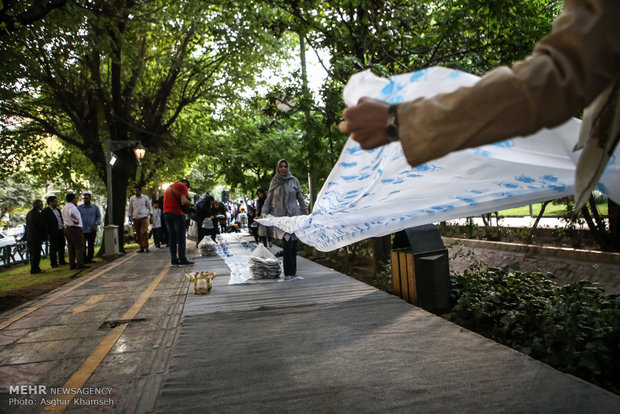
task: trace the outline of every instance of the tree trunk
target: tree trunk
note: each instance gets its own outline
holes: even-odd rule
[[[309,131],[310,130],[311,116],[310,110],[305,103],[304,105],[305,123],[305,131],[304,138],[307,151],[308,186],[309,192],[310,204],[309,208],[312,212],[317,195],[316,186],[314,180],[314,166],[313,161],[314,153],[316,150],[311,143],[311,139]],[[304,96],[309,95],[305,51],[305,44],[303,32],[298,33],[300,40],[300,54],[302,74],[302,91]]]
[[[594,220],[589,211],[586,204],[586,206],[582,207],[581,212],[588,225],[590,232],[598,244],[602,251],[608,251],[608,246],[605,235],[606,229],[600,226],[601,223],[599,219]],[[590,200],[590,205],[593,210],[593,214],[596,219],[599,216],[591,195]]]
[[[133,152],[129,149],[123,149],[115,152],[117,160],[112,168],[112,194],[113,200],[112,207],[113,209],[111,221],[106,215],[106,224],[113,224],[118,226],[118,233],[119,251],[124,253],[124,228],[126,207],[128,199],[127,196],[127,189],[131,178],[135,176],[136,168],[136,161]]]
[[[373,261],[373,271],[375,275],[379,274],[383,270],[383,266],[389,262],[391,257],[391,235],[386,235],[386,236],[374,238],[372,239]]]
[[[546,208],[550,201],[546,201],[541,204],[541,209],[535,220],[531,229],[530,230],[529,235],[528,233],[527,243],[531,243],[533,239],[534,234],[540,221],[544,214]]]

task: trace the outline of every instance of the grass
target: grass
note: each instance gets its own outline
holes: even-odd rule
[[[57,268],[51,268],[49,259],[41,259],[40,267],[46,273],[30,274],[30,265],[27,263],[14,265],[0,272],[0,293],[12,291],[27,288],[35,285],[55,283],[70,278],[78,272],[76,269],[71,270],[68,265],[61,266]],[[101,258],[95,258],[93,262],[89,263],[89,267],[86,272],[93,271],[107,262]]]
[[[30,263],[16,264],[8,267],[0,268],[0,302],[4,302],[0,306],[0,312],[9,309],[34,298],[44,293],[54,289],[72,280],[77,275],[81,277],[106,264],[106,260],[97,256],[85,271],[80,272],[76,270],[72,270],[66,265],[56,268],[51,268],[49,258],[42,258],[40,266],[46,273],[30,274]],[[138,244],[126,244],[125,250],[130,251],[138,248]],[[94,253],[97,254],[99,247]]]
[[[499,216],[537,216],[541,209],[542,203],[532,204],[532,211],[531,213],[528,205],[520,207],[500,211]],[[557,204],[549,203],[546,207],[543,217],[549,216],[552,217],[559,217],[564,216],[567,212],[566,204]],[[608,215],[608,207],[607,203],[597,204],[598,212],[602,215]]]

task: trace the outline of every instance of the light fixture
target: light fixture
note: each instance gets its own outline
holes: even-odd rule
[[[114,165],[117,159],[117,158],[114,153],[113,155],[112,153],[109,163],[112,167]]]
[[[146,152],[146,148],[141,145],[143,144],[139,143],[138,146],[135,147],[134,152],[137,159],[140,164],[141,162],[141,161],[144,157]]]

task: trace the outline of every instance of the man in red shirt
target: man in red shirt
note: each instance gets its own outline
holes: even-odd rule
[[[182,206],[190,203],[188,189],[191,186],[188,180],[182,179],[168,187],[164,193],[163,202],[163,214],[167,228],[169,241],[168,244],[171,255],[171,263],[173,266],[184,265],[190,265],[194,263],[188,260],[186,256],[186,226],[185,215],[182,209]]]

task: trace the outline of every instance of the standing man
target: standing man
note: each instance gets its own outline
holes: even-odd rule
[[[65,249],[65,239],[63,231],[64,227],[60,210],[58,208],[58,198],[51,194],[46,200],[48,206],[43,209],[42,213],[45,220],[50,242],[49,255],[52,269],[67,264],[64,257]]]
[[[91,203],[91,193],[83,193],[83,204],[78,206],[78,211],[80,212],[82,221],[82,231],[85,242],[84,257],[84,262],[88,263],[92,262],[94,255],[95,241],[98,229],[101,222],[101,215],[99,207]]]
[[[134,195],[130,197],[128,213],[134,234],[136,234],[136,240],[140,247],[137,253],[149,252],[148,229],[150,218],[152,212],[149,198],[141,193],[141,186],[135,185],[133,189]]]
[[[186,256],[186,232],[185,217],[182,206],[190,203],[188,189],[191,186],[188,180],[183,179],[169,186],[164,193],[163,210],[163,214],[168,231],[168,243],[171,255],[171,263],[173,266],[184,265],[190,265],[194,263],[188,260]]]
[[[205,227],[204,223],[210,215],[210,201],[208,193],[204,193],[198,201],[195,206],[196,210],[196,217],[198,225],[198,239],[196,243],[198,245],[207,234],[210,227]]]
[[[30,258],[31,274],[44,273],[43,269],[40,269],[41,247],[42,243],[47,239],[47,233],[46,224],[43,216],[41,212],[43,208],[43,203],[40,199],[33,200],[33,208],[28,213],[26,217],[26,228],[25,235],[27,242]]]
[[[265,247],[273,247],[271,242],[273,235],[273,228],[271,227],[258,224],[258,235],[261,241]],[[267,196],[263,188],[258,188],[256,192],[258,198],[256,200],[256,217],[262,217],[262,211]]]
[[[90,267],[84,264],[84,239],[82,231],[82,222],[81,215],[77,207],[76,195],[72,193],[66,194],[66,203],[61,212],[64,225],[64,233],[68,243],[68,248],[70,269],[82,269]]]
[[[161,248],[162,238],[162,209],[161,211],[159,200],[154,200],[152,204],[152,215],[151,219],[153,234],[154,243],[157,248]]]

